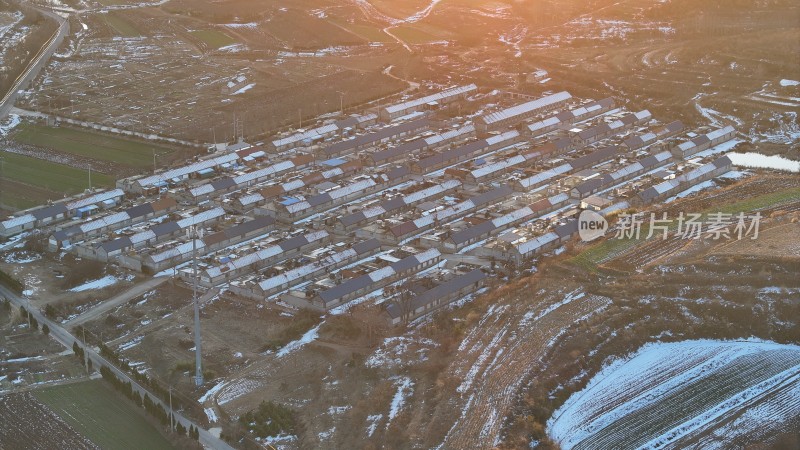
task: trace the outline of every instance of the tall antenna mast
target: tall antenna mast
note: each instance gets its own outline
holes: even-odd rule
[[[196,367],[194,380],[197,387],[203,385],[203,379],[201,355],[201,346],[200,317],[197,293],[198,290],[197,285],[198,276],[197,272],[196,243],[198,236],[197,225],[192,225],[189,229],[192,239],[192,251],[193,281],[192,285],[193,293],[194,323],[194,330],[196,361]],[[202,229],[199,234],[202,237]]]

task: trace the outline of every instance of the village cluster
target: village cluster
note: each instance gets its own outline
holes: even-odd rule
[[[242,297],[323,311],[344,308],[374,297],[387,321],[396,324],[411,320],[481,289],[498,265],[529,269],[532,259],[562,246],[578,233],[577,215],[586,208],[607,216],[661,202],[732,169],[730,158],[721,155],[737,135],[733,127],[688,129],[679,121],[660,121],[646,110],[628,111],[617,99],[581,100],[564,91],[528,99],[467,84],[348,116],[321,120],[312,127],[284,133],[270,141],[251,145],[242,140],[182,166],[117,181],[117,189],[96,191],[16,214],[0,222],[0,237],[8,239],[25,233],[45,233],[51,251],[64,251],[151,275],[175,275],[190,282],[195,274],[190,261],[197,257],[197,283],[207,287],[223,286]]]

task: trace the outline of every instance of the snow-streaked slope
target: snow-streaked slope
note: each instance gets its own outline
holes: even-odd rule
[[[711,436],[752,436],[756,433],[780,430],[781,424],[800,414],[800,397],[796,396],[800,382],[800,346],[758,341],[721,341],[701,340],[675,343],[655,343],[644,346],[633,356],[612,363],[595,376],[583,390],[574,394],[553,415],[548,424],[549,435],[565,449],[582,448],[680,448],[682,442],[708,439],[711,445]]]

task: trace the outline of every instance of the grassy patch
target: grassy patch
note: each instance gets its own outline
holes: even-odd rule
[[[67,166],[35,158],[5,152],[1,152],[0,157],[4,158],[4,178],[46,189],[53,192],[62,194],[73,194],[81,192],[89,187],[89,180],[88,171]],[[97,172],[92,172],[92,187],[112,187],[116,184],[113,177]],[[3,198],[5,202],[6,196],[4,191]]]
[[[395,42],[390,36],[385,33],[379,28],[365,24],[353,23],[353,24],[330,20],[331,22],[336,24],[356,35],[370,42],[379,42],[384,43],[391,42]]]
[[[94,159],[110,161],[134,167],[144,167],[151,168],[153,163],[153,149],[160,155],[173,152],[172,150],[141,142],[119,138],[108,135],[68,128],[58,127],[51,127],[33,124],[22,124],[14,135],[14,139],[22,143],[43,147],[51,148],[55,150],[83,156]]]
[[[211,48],[216,49],[236,43],[236,40],[224,33],[216,30],[197,30],[190,33],[203,41]]]
[[[800,188],[791,188],[788,189],[758,196],[728,205],[717,208],[712,208],[706,212],[738,213],[744,211],[753,211],[791,201],[800,200]]]
[[[143,35],[134,24],[113,13],[107,13],[102,15],[103,19],[109,27],[119,35],[125,37],[137,37]]]
[[[408,26],[400,26],[400,27],[390,29],[391,33],[409,44],[424,44],[436,41],[442,40],[443,38],[435,36],[416,27]]]
[[[104,449],[173,449],[169,443],[143,416],[131,403],[116,394],[101,380],[43,388],[33,393],[40,401],[48,406],[79,432]]]

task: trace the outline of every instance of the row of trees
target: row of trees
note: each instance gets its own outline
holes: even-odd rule
[[[11,11],[18,10],[24,14],[23,19],[12,28],[14,32],[24,33],[24,38],[17,40],[15,44],[5,49],[4,59],[3,63],[5,70],[0,73],[0,96],[4,95],[12,86],[14,82],[30,62],[32,57],[38,53],[41,48],[45,46],[59,25],[35,9],[22,3],[14,4],[0,4],[0,11]]]
[[[147,392],[143,395],[133,389],[132,381],[124,381],[118,378],[109,367],[103,366],[100,370],[102,378],[111,384],[114,388],[132,401],[138,406],[144,408],[146,412],[155,418],[162,425],[166,427],[169,423],[171,431],[181,436],[187,436],[187,432],[189,437],[195,440],[199,440],[199,430],[193,425],[187,430],[186,427],[176,420],[174,416],[167,412],[162,404],[151,399]],[[176,426],[172,427],[173,422]]]
[[[22,294],[25,288],[23,283],[4,271],[0,270],[0,284],[1,284],[7,287],[17,294]]]
[[[27,311],[24,306],[20,306],[20,313],[23,319],[28,321],[31,330],[39,330],[39,324],[36,318]],[[45,335],[49,335],[50,330],[48,324],[43,324],[41,330]],[[5,308],[10,309],[10,305],[6,299]]]
[[[170,395],[170,390],[161,382],[157,379],[140,372],[135,368],[131,366],[129,361],[118,352],[107,345],[94,333],[86,329],[82,325],[75,328],[76,336],[84,336],[87,345],[96,345],[99,349],[99,353],[102,357],[125,373],[138,383],[164,402],[169,402],[171,397],[171,403],[175,409],[182,410],[184,415],[189,418],[196,421],[201,420],[205,417],[201,406],[192,399],[181,395],[175,392]]]
[[[100,355],[128,374],[140,384],[146,387],[163,401],[169,401],[169,392],[167,388],[163,387],[159,381],[144,374],[139,372],[129,365],[129,361],[123,358],[115,351],[102,342],[98,342],[98,346],[100,350]],[[184,406],[179,400],[175,400],[175,407],[179,409]]]

